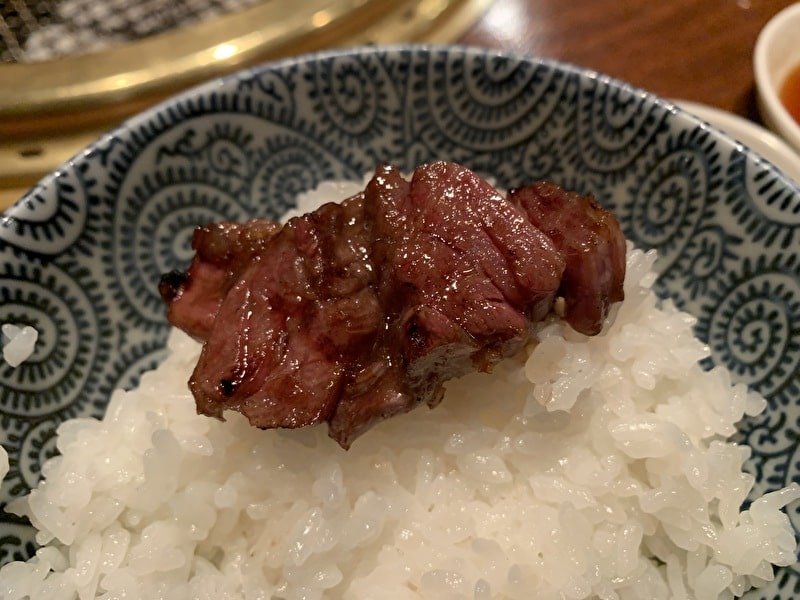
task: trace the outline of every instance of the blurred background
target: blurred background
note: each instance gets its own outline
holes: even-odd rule
[[[755,100],[752,54],[758,34],[770,18],[794,2],[781,0],[478,0],[0,0],[0,208],[6,208],[40,178],[121,120],[187,87],[248,65],[325,48],[409,42],[454,43],[491,47],[566,61],[621,79],[664,97],[702,103],[757,123],[761,121]]]

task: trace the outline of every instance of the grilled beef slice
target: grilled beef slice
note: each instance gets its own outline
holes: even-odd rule
[[[578,330],[590,334],[599,331],[611,303],[621,299],[624,273],[624,239],[613,217],[589,198],[571,194],[554,185],[542,183],[512,191],[507,199],[470,170],[452,163],[436,162],[417,167],[410,182],[393,166],[379,166],[363,193],[339,203],[330,203],[281,227],[269,221],[252,221],[244,225],[226,223],[199,228],[192,242],[197,254],[187,273],[167,273],[159,288],[168,305],[168,320],[205,343],[189,384],[200,413],[220,417],[227,408],[242,412],[254,426],[294,428],[328,421],[330,435],[344,448],[376,422],[408,411],[424,403],[434,407],[441,399],[444,381],[477,369],[487,371],[498,361],[517,352],[529,339],[532,324],[549,313],[558,294],[565,296],[567,320]]]

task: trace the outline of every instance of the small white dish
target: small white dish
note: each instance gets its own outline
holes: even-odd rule
[[[672,100],[679,107],[714,126],[756,152],[775,166],[785,175],[800,186],[800,155],[783,140],[768,130],[749,120],[718,108],[699,103],[682,100]]]
[[[792,70],[800,64],[800,1],[781,11],[771,19],[759,34],[754,51],[754,71],[759,108],[766,125],[781,136],[791,145],[800,151],[800,124],[795,121],[781,101],[779,95],[781,85]]]

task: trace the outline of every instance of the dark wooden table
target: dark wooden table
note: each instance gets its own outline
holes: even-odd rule
[[[623,80],[667,98],[689,100],[714,106],[759,121],[755,102],[752,53],[759,32],[773,15],[795,2],[788,0],[495,0],[483,17],[460,41],[468,44],[513,50],[574,63]]]

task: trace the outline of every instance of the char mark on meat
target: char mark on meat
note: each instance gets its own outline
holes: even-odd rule
[[[200,413],[220,417],[226,409],[239,410],[258,428],[297,427],[328,422],[330,435],[344,448],[376,422],[426,404],[433,407],[441,400],[444,381],[476,369],[488,370],[498,361],[517,352],[529,339],[532,324],[550,313],[557,294],[566,295],[572,325],[587,332],[622,292],[616,289],[619,242],[624,266],[624,240],[596,241],[619,230],[608,226],[604,216],[580,220],[580,212],[592,213],[570,196],[568,225],[578,232],[560,238],[548,232],[554,220],[544,203],[531,200],[533,192],[513,191],[510,201],[468,169],[451,163],[437,162],[420,166],[408,182],[394,166],[380,166],[364,192],[339,204],[328,204],[281,227],[269,221],[253,221],[244,225],[225,223],[199,228],[193,240],[196,256],[187,274],[165,274],[159,290],[169,306],[168,319],[205,343],[189,384]],[[589,278],[590,260],[570,258],[577,246],[601,247],[601,256],[595,263],[611,273]],[[551,198],[549,189],[535,194]],[[603,310],[588,310],[589,303]]]

